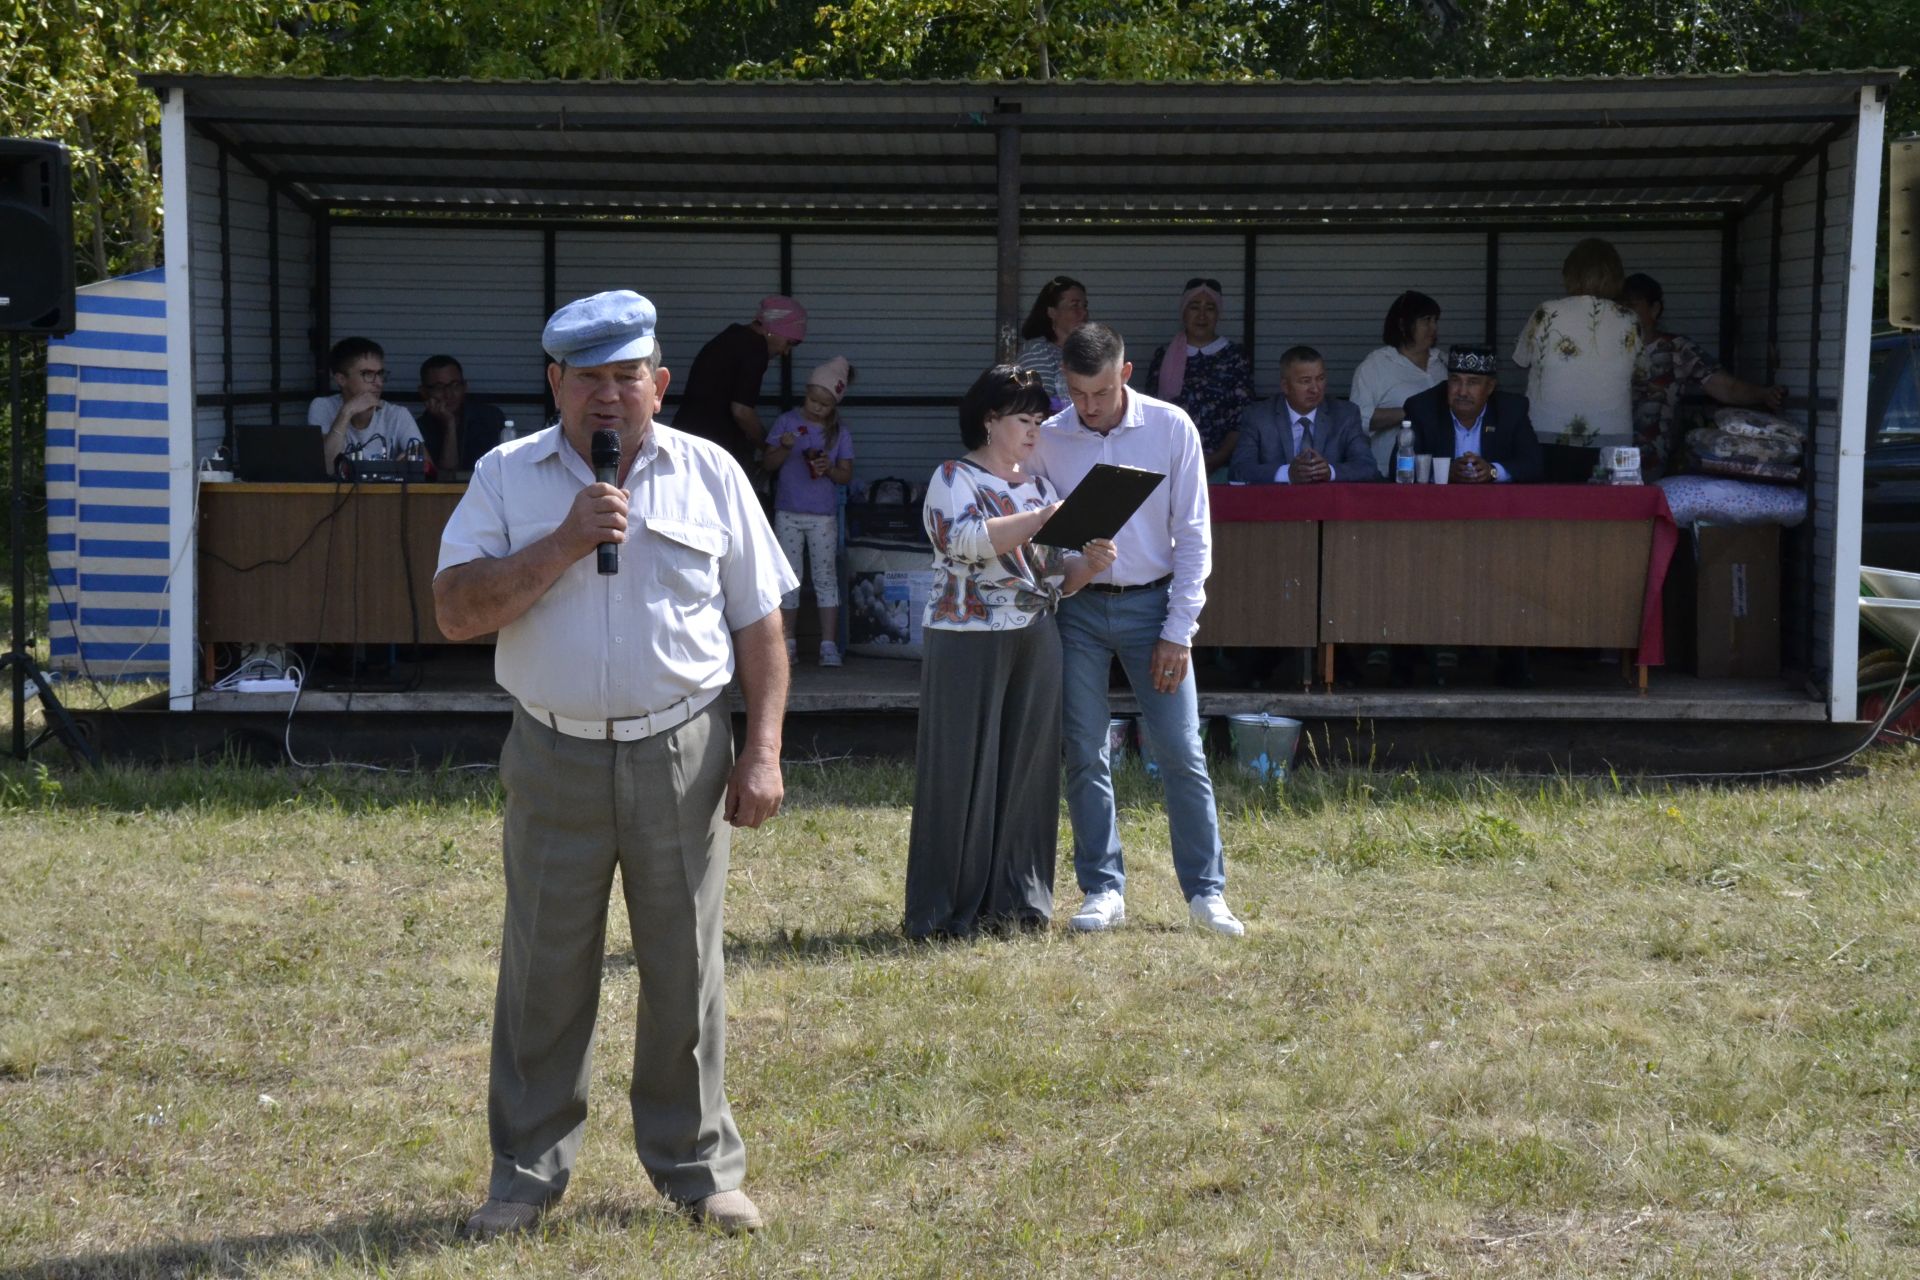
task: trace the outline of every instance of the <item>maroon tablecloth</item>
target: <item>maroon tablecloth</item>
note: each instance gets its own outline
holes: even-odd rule
[[[1663,491],[1657,486],[1549,485],[1419,485],[1330,483],[1296,488],[1282,485],[1213,485],[1209,492],[1214,522],[1470,520],[1653,521],[1637,663],[1650,666],[1664,664],[1662,587],[1679,537]]]

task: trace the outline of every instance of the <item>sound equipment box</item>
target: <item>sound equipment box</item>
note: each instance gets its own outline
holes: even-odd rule
[[[65,336],[75,329],[75,273],[70,195],[70,160],[66,148],[59,143],[28,139],[0,139],[0,332]]]

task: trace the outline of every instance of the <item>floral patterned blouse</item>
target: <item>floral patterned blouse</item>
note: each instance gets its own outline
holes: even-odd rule
[[[1239,427],[1242,412],[1253,399],[1251,363],[1241,345],[1221,339],[1201,349],[1189,348],[1182,389],[1172,402],[1187,412],[1199,429],[1204,453],[1218,450],[1227,435]],[[1159,374],[1168,349],[1164,346],[1156,350],[1149,364],[1143,388],[1147,394],[1159,397]]]
[[[1514,362],[1529,370],[1528,387],[1532,421],[1542,443],[1594,447],[1624,446],[1634,442],[1631,384],[1641,343],[1636,316],[1622,305],[1596,296],[1580,295],[1546,302],[1535,310],[1513,351]]]
[[[970,461],[957,458],[940,464],[926,489],[923,520],[934,549],[934,578],[923,621],[925,628],[984,632],[1020,629],[1053,612],[1060,600],[1066,553],[1061,549],[1029,542],[1000,555],[993,552],[985,521],[1046,506],[1057,500],[1056,490],[1042,477],[1034,476],[1016,486]]]
[[[1700,390],[1707,379],[1721,367],[1694,342],[1682,335],[1659,333],[1647,340],[1636,364],[1632,386],[1636,442],[1642,449],[1642,472],[1649,480],[1662,475],[1682,432],[1675,429],[1683,393]]]

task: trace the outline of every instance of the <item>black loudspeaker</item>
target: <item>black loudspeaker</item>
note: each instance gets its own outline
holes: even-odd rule
[[[0,331],[65,336],[75,329],[75,273],[70,195],[70,160],[66,147],[56,142],[25,139],[0,139]]]
[[[1889,149],[1889,223],[1888,320],[1894,326],[1907,329],[1920,329],[1920,134],[1894,140]]]

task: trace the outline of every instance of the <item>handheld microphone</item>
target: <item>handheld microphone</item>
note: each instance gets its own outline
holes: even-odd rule
[[[618,471],[621,459],[621,446],[618,432],[610,428],[593,431],[591,443],[591,456],[596,482],[617,484]],[[600,575],[613,575],[618,573],[618,543],[607,542],[599,544],[597,567]]]

